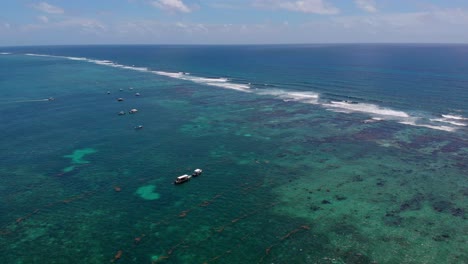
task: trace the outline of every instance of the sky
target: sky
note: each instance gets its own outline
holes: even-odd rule
[[[75,0],[48,0],[44,1],[24,0],[3,0],[0,4],[0,46],[98,44],[280,44],[303,43],[468,43],[468,0],[224,0]]]

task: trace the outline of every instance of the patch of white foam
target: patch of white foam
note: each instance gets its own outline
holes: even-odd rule
[[[442,114],[442,117],[449,119],[462,120],[468,120],[468,118],[458,115],[446,115]]]
[[[226,78],[213,78],[201,77],[190,75],[190,73],[178,72],[153,71],[152,72],[159,75],[182,80],[190,81],[201,84],[223,88],[236,90],[244,92],[250,92],[250,85],[246,84],[242,84],[231,82]]]
[[[90,61],[86,58],[80,57],[65,57],[70,60],[81,61]]]
[[[0,52],[0,55],[9,55],[13,53],[5,52]]]
[[[353,103],[338,101],[331,101],[333,102],[323,104],[326,108],[333,111],[342,112],[355,112],[366,113],[380,118],[387,119],[396,119],[398,120],[402,118],[407,118],[411,116],[405,112],[381,107],[377,105],[364,103]]]
[[[440,118],[429,119],[433,122],[436,122],[450,124],[456,126],[463,127],[468,126],[468,118],[464,117],[460,115],[446,114],[442,114]]]
[[[441,130],[449,132],[453,132],[457,129],[456,128],[448,126],[441,126],[425,124],[421,124],[417,123],[414,121],[399,121],[399,123],[413,126],[424,127],[432,129]]]
[[[373,123],[378,122],[383,120],[382,118],[374,117],[372,117],[372,118],[364,120],[363,123]]]
[[[333,101],[325,103],[319,101],[320,97],[318,93],[299,91],[290,91],[279,89],[259,89],[253,91],[257,94],[262,95],[269,95],[285,101],[291,101],[319,105],[331,111],[349,114],[358,112],[358,113],[370,114],[371,118],[363,122],[372,122],[384,120],[392,120],[402,124],[452,132],[461,126],[468,126],[468,118],[457,115],[448,114],[436,119],[429,119],[430,123],[425,122],[422,118],[410,115],[405,112],[366,103],[352,103],[344,101]],[[211,78],[194,76],[189,73],[179,72],[152,71],[145,67],[140,67],[124,65],[107,60],[98,60],[81,57],[73,57],[28,53],[24,55],[33,56],[57,58],[62,58],[77,61],[84,61],[104,66],[151,73],[159,75],[206,85],[246,92],[253,92],[250,88],[250,83],[247,84],[235,83],[226,78]],[[437,123],[444,123],[448,125],[440,125]]]
[[[219,83],[213,82],[215,83],[204,83],[204,84],[212,86],[214,86],[222,88],[231,89],[240,91],[245,92],[252,92],[248,89],[250,89],[250,86],[245,84],[227,83]]]
[[[105,66],[109,66],[113,67],[116,66],[115,63],[112,62],[107,60],[90,60],[90,62],[92,62],[96,64]]]
[[[432,121],[444,123],[446,123],[457,126],[467,126],[467,124],[455,121],[450,120],[445,118],[437,118],[435,119],[429,119]]]
[[[453,132],[457,130],[457,126],[466,126],[466,124],[445,118],[433,119],[429,119],[409,114],[405,112],[383,107],[377,105],[365,103],[355,103],[336,101],[331,101],[333,102],[321,104],[327,109],[335,112],[346,113],[354,113],[354,112],[367,114],[371,116],[371,119],[365,120],[364,123],[367,123],[384,120],[388,120],[395,121],[402,124],[421,127],[450,132]],[[455,116],[459,118],[464,118],[462,117]]]
[[[260,90],[257,90],[257,94],[264,95],[270,95],[281,99],[287,102],[291,101],[314,104],[318,104],[319,97],[318,93],[311,92],[297,91],[288,91],[280,89],[264,89]]]
[[[201,77],[190,75],[190,73],[178,72],[152,71],[145,67],[137,67],[133,65],[131,66],[120,64],[107,60],[100,60],[90,59],[83,57],[59,56],[39,54],[28,53],[24,55],[33,56],[50,57],[63,58],[76,61],[84,61],[104,66],[109,66],[111,67],[124,69],[151,73],[172,78],[179,79],[196,83],[212,86],[240,91],[245,92],[250,92],[250,84],[245,84],[235,83],[230,81],[226,78],[213,78]]]

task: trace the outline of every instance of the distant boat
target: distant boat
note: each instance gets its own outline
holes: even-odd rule
[[[184,175],[178,176],[174,182],[174,184],[181,184],[190,180],[192,176],[185,174]]]
[[[177,177],[175,181],[174,180],[174,184],[181,184],[186,182],[190,180],[192,177],[196,177],[202,174],[202,170],[200,169],[195,169],[192,175],[185,174]]]
[[[197,176],[201,175],[202,171],[201,169],[195,169],[193,173],[192,174],[193,177],[197,177]]]

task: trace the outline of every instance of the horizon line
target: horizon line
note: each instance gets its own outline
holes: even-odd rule
[[[400,42],[326,42],[322,43],[318,42],[319,43],[231,43],[233,44],[225,43],[216,44],[200,43],[193,43],[189,44],[177,43],[150,43],[152,44],[146,43],[116,43],[94,44],[36,44],[14,45],[0,45],[0,48],[7,48],[30,47],[61,47],[84,46],[294,46],[317,45],[468,45],[468,42]]]

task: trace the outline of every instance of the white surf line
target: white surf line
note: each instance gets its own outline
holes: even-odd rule
[[[206,85],[235,90],[245,92],[251,92],[250,85],[246,84],[235,83],[230,81],[226,78],[212,78],[202,77],[190,75],[190,73],[180,72],[153,71],[145,67],[141,67],[131,66],[120,64],[107,60],[100,60],[90,59],[83,57],[60,56],[40,54],[28,53],[24,55],[35,56],[67,59],[77,61],[83,61],[93,63],[99,65],[107,66],[124,69],[156,74],[162,76],[183,80]]]
[[[268,95],[276,97],[286,102],[291,101],[306,103],[313,104],[319,104],[319,94],[314,92],[298,91],[290,91],[279,89],[258,89],[260,90],[256,90],[256,94],[264,95]]]
[[[364,120],[364,123],[369,123],[369,120],[376,122],[384,120],[394,121],[402,124],[421,127],[450,132],[457,130],[456,127],[434,123],[426,123],[424,118],[411,115],[405,112],[388,108],[373,104],[341,101],[321,102],[319,93],[299,91],[289,91],[278,89],[264,89],[262,90],[257,90],[256,93],[262,95],[270,95],[280,99],[286,102],[291,101],[310,104],[318,105],[330,111],[347,114],[358,113],[369,115],[371,119]],[[466,125],[446,120],[443,122],[453,125]],[[458,117],[459,119],[463,119],[465,117]],[[438,120],[429,120],[433,122]]]
[[[442,118],[436,118],[434,119],[429,119],[432,121],[444,123],[446,123],[457,126],[467,126],[467,124],[455,121],[449,120]]]
[[[409,115],[408,113],[372,104],[364,103],[353,103],[342,101],[320,102],[320,94],[312,92],[283,90],[281,89],[261,89],[251,90],[250,84],[243,84],[231,82],[226,78],[213,78],[193,76],[189,73],[183,72],[175,72],[153,71],[145,67],[128,66],[107,60],[98,60],[79,57],[60,56],[40,54],[27,53],[28,56],[34,56],[58,58],[88,62],[100,65],[149,73],[156,74],[162,76],[183,80],[206,85],[246,92],[254,92],[255,94],[272,96],[287,102],[288,101],[319,105],[330,111],[349,114],[354,113],[361,113],[370,115],[372,119],[376,121],[387,120],[395,121],[402,124],[452,132],[458,129],[452,126],[432,124],[427,124],[423,122],[424,118]],[[468,120],[467,118],[455,115],[442,115],[443,119],[428,119],[432,122],[441,122],[456,126],[466,126],[465,124],[454,121],[450,121],[450,119],[459,120]]]
[[[446,126],[440,126],[425,124],[420,124],[410,121],[400,121],[399,123],[407,125],[422,127],[438,130],[446,131],[449,132],[453,132],[458,129],[455,129],[457,128]]]
[[[382,107],[377,105],[365,103],[351,103],[339,101],[332,101],[329,103],[324,103],[323,106],[329,108],[333,111],[334,109],[339,110],[343,110],[353,112],[359,112],[374,115],[374,117],[384,117],[387,119],[395,119],[408,118],[411,116],[405,112]]]
[[[230,82],[227,78],[215,78],[199,77],[190,75],[190,73],[179,72],[175,73],[174,72],[156,71],[151,71],[151,72],[159,75],[177,79],[185,80],[190,81],[197,83],[224,88],[236,90],[244,92],[250,92],[250,85],[246,84],[242,84]]]
[[[468,120],[468,118],[458,115],[442,114],[441,116],[448,119],[463,120]]]

